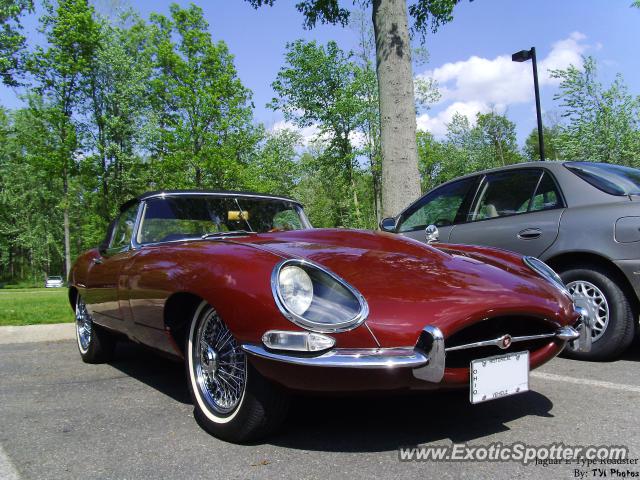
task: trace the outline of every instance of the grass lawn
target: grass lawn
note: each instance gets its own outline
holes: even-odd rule
[[[46,289],[42,288],[34,288],[30,289],[17,289],[13,290],[5,289],[0,289],[0,326],[71,322],[74,321],[74,315],[69,305],[67,289],[63,288]]]

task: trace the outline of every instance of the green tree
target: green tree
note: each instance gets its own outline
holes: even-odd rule
[[[59,196],[61,192],[61,178],[50,174],[48,169],[42,168],[51,152],[55,139],[46,117],[40,114],[44,109],[27,108],[15,111],[8,115],[0,111],[0,197],[0,274],[3,280],[39,282],[43,280],[42,273],[59,274],[64,270],[64,252],[62,246],[63,230],[62,213]],[[30,102],[39,103],[38,99],[33,98]]]
[[[550,127],[543,126],[543,136],[545,156],[547,160],[561,160],[561,155],[558,149],[558,138],[560,134],[560,125],[554,125]],[[524,151],[526,158],[531,161],[536,161],[540,160],[538,129],[534,128],[525,140]]]
[[[364,6],[371,5],[376,47],[376,62],[379,91],[382,170],[382,188],[383,212],[385,216],[395,215],[411,200],[420,194],[416,140],[416,122],[412,65],[406,0],[364,0],[359,2]],[[434,32],[442,25],[452,20],[454,7],[461,0],[414,0],[408,7],[408,13],[412,17],[415,30],[423,35],[429,30]],[[338,0],[299,0],[296,4],[296,9],[303,14],[305,27],[312,28],[318,23],[347,24],[350,12],[339,5]],[[254,8],[274,4],[275,0],[247,0]]]
[[[438,141],[429,132],[419,132],[417,138],[422,184],[424,189],[430,189],[439,184],[457,177],[480,170],[507,165],[520,162],[524,160],[518,151],[515,130],[515,124],[506,117],[495,112],[491,112],[484,114],[477,114],[474,126],[465,115],[455,114],[448,125],[446,138],[442,141]]]
[[[298,132],[287,129],[266,133],[263,139],[256,147],[253,157],[246,168],[243,182],[243,186],[248,189],[254,191],[284,195],[294,195],[294,189],[299,179],[298,148],[302,142],[301,136]]]
[[[224,42],[213,43],[201,9],[193,4],[184,10],[172,3],[169,17],[152,13],[152,35],[151,44],[154,69],[149,93],[152,99],[156,126],[154,143],[151,147],[156,168],[164,187],[197,187],[234,188],[240,181],[243,165],[259,137],[251,125],[252,113],[250,102],[250,91],[243,86],[234,67],[233,58]]]
[[[150,112],[146,95],[151,72],[151,64],[149,52],[145,45],[150,29],[139,19],[128,12],[119,19],[120,25],[114,25],[102,18],[99,23],[100,35],[92,66],[85,76],[83,84],[85,99],[81,109],[83,116],[83,130],[91,134],[86,136],[85,147],[88,152],[83,162],[83,181],[88,192],[85,196],[86,210],[96,215],[91,222],[86,222],[88,231],[101,232],[116,212],[118,205],[145,188],[147,177],[139,153],[146,129],[146,121]],[[96,242],[95,233],[90,239]]]
[[[481,161],[485,168],[496,166],[504,166],[523,161],[518,149],[515,128],[515,124],[508,119],[505,115],[501,115],[494,112],[490,112],[486,114],[478,114],[476,118],[476,124],[475,129],[479,142],[478,149],[480,153]]]
[[[330,42],[325,46],[299,40],[287,45],[286,61],[272,86],[278,96],[271,101],[270,108],[283,112],[284,118],[300,128],[315,126],[319,129],[319,145],[325,146],[316,160],[333,172],[332,178],[342,197],[350,198],[350,204],[336,203],[342,210],[339,215],[341,225],[363,226],[372,223],[362,215],[362,200],[356,187],[359,167],[357,149],[353,146],[355,135],[367,130],[368,110],[367,96],[370,91],[372,78],[352,60],[352,54],[342,51],[335,42]]]
[[[456,147],[453,143],[446,141],[437,141],[430,132],[419,131],[417,137],[420,176],[423,191],[429,190],[440,184],[457,177],[468,173],[468,159],[463,149]]]
[[[360,154],[367,158],[369,175],[371,184],[370,193],[373,200],[373,210],[377,225],[382,217],[382,179],[380,125],[378,88],[375,67],[375,38],[372,26],[364,11],[358,9],[351,17],[351,24],[358,36],[358,48],[354,55],[354,60],[362,72],[363,80],[363,101],[364,111],[359,129],[363,139]]]
[[[47,48],[37,47],[30,59],[31,71],[37,83],[35,91],[44,97],[45,104],[32,103],[31,106],[35,113],[46,119],[54,132],[55,140],[48,158],[43,160],[42,168],[62,180],[61,204],[63,211],[65,263],[65,273],[69,272],[71,265],[71,241],[69,212],[71,207],[71,182],[78,171],[79,143],[77,126],[73,116],[81,97],[82,80],[93,64],[99,37],[99,28],[95,21],[93,8],[84,0],[60,0],[56,5],[45,3],[46,13],[41,20],[43,32],[47,40]]]
[[[20,23],[21,16],[26,13],[33,12],[33,0],[0,0],[0,79],[5,85],[12,86],[18,86],[18,82],[17,77],[21,75],[23,66],[23,52],[25,48],[26,40],[22,33],[22,27]]]
[[[560,80],[559,91],[553,99],[559,100],[562,114],[567,123],[561,127],[558,139],[558,149],[563,159],[574,159],[615,163],[633,166],[640,164],[640,98],[632,96],[624,83],[622,76],[618,75],[609,87],[605,88],[597,79],[597,62],[591,57],[585,57],[582,68],[571,66],[564,70],[555,70],[551,72],[552,77]]]

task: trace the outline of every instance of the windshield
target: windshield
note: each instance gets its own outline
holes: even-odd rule
[[[53,281],[58,281],[62,280],[62,277],[58,276],[52,276],[48,277],[48,280]]]
[[[568,162],[564,164],[568,169],[592,185],[608,194],[620,196],[629,195],[640,195],[640,169],[611,164],[583,162]]]
[[[136,241],[140,244],[164,242],[188,239],[215,238],[216,236],[245,235],[256,233],[276,232],[309,228],[300,206],[296,203],[284,200],[253,197],[244,197],[205,195],[156,196],[147,200]]]

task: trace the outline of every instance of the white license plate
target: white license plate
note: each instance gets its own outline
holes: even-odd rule
[[[496,399],[515,394],[529,391],[529,352],[525,351],[473,360],[470,365],[470,402],[474,404]]]

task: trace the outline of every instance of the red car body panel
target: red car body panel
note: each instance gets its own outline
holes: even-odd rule
[[[266,330],[304,330],[285,318],[274,301],[270,280],[274,266],[284,258],[304,258],[328,268],[358,290],[368,301],[369,314],[365,324],[346,332],[334,334],[337,348],[407,347],[415,345],[422,329],[429,324],[440,328],[446,339],[461,329],[490,317],[509,315],[523,315],[543,318],[555,326],[573,325],[577,319],[571,299],[523,264],[521,257],[512,253],[480,247],[440,245],[436,248],[403,237],[377,232],[334,229],[309,229],[247,236],[241,238],[178,242],[145,246],[102,259],[97,250],[88,251],[78,259],[70,275],[70,285],[84,297],[95,322],[163,352],[180,357],[183,352],[165,323],[165,305],[171,296],[182,293],[197,295],[215,307],[239,343],[259,343]],[[468,385],[468,368],[446,368],[443,383],[435,384],[415,379],[409,370],[380,371],[292,366],[250,356],[251,363],[265,376],[292,389],[314,391],[344,391],[445,388]],[[557,355],[565,343],[551,338],[547,345],[529,354],[531,367],[535,368]]]

